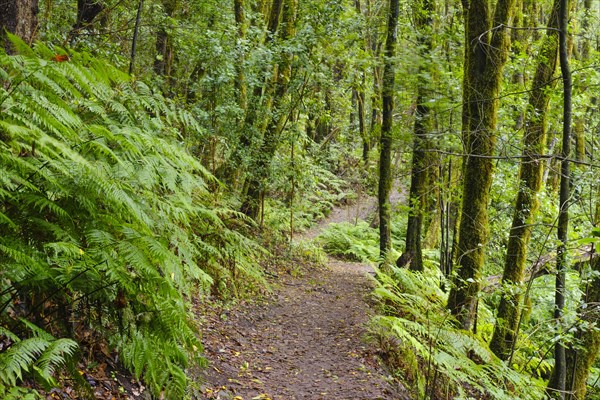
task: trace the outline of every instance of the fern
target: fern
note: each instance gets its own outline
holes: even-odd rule
[[[397,354],[398,360],[406,359],[410,355],[415,354],[417,359],[412,366],[397,360],[395,368],[409,369],[403,373],[407,376],[425,377],[426,382],[421,382],[418,397],[426,395],[435,397],[441,382],[449,384],[453,395],[462,398],[487,396],[494,399],[514,399],[516,395],[522,398],[535,399],[544,397],[543,384],[530,376],[520,374],[495,357],[480,337],[465,331],[458,329],[445,307],[445,295],[440,288],[440,276],[431,272],[417,273],[392,267],[392,273],[388,274],[378,271],[377,275],[378,279],[374,294],[379,301],[382,314],[373,318],[373,332],[385,343],[383,347],[392,355]]]
[[[217,180],[180,144],[182,135],[203,136],[202,126],[192,115],[141,82],[132,82],[126,74],[88,54],[69,51],[71,61],[60,63],[45,61],[62,49],[51,49],[39,43],[33,50],[17,38],[11,37],[20,53],[17,57],[0,54],[0,75],[5,83],[0,88],[0,225],[4,233],[0,241],[0,261],[3,265],[0,289],[2,304],[0,321],[13,327],[18,317],[34,318],[44,311],[50,332],[61,335],[69,332],[59,314],[70,313],[69,320],[90,321],[121,356],[123,362],[157,394],[164,392],[171,398],[180,398],[188,382],[184,372],[191,360],[200,361],[201,344],[189,311],[188,299],[208,292],[212,285],[223,282],[238,294],[240,285],[265,284],[259,262],[266,253],[256,242],[231,228],[246,225],[244,217],[217,202],[207,187]],[[16,332],[16,338],[23,337],[1,356],[6,365],[3,381],[10,392],[25,372],[35,369],[40,377],[49,380],[63,357],[72,353],[72,341],[38,336],[25,339],[25,330]]]
[[[379,238],[377,232],[369,227],[365,221],[360,221],[355,225],[350,223],[330,224],[326,230],[320,235],[319,239],[323,246],[323,249],[329,254],[356,261],[367,262],[373,262],[377,261],[379,256],[378,243]]]
[[[39,373],[42,379],[46,381],[51,381],[56,368],[64,364],[66,357],[72,356],[78,347],[74,341],[69,339],[55,339],[48,333],[29,323],[25,325],[34,331],[34,337],[21,340],[18,336],[10,331],[6,328],[0,326],[0,337],[4,336],[9,339],[12,343],[7,350],[0,352],[0,385],[14,387],[23,377],[25,373],[29,373],[35,371]]]

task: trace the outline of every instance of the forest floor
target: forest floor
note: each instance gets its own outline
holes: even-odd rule
[[[241,400],[264,399],[281,400],[304,399],[318,400],[333,399],[373,400],[382,399],[409,399],[405,390],[394,386],[388,372],[378,358],[376,344],[366,341],[368,321],[374,312],[369,297],[373,282],[369,275],[374,272],[370,265],[328,258],[325,266],[292,268],[288,266],[274,274],[273,291],[263,302],[242,304],[224,314],[214,315],[204,324],[203,337],[209,367],[203,374],[202,392],[205,399],[230,399]],[[352,205],[335,208],[328,218],[310,230],[298,236],[295,240],[313,241],[324,227],[333,222],[354,221],[372,216],[375,209],[374,198],[362,197]],[[394,190],[395,201],[402,196]]]

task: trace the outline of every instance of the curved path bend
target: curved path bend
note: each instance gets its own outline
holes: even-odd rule
[[[386,380],[387,373],[376,356],[376,345],[365,341],[366,326],[373,312],[368,299],[372,283],[368,275],[373,269],[365,264],[347,262],[329,258],[326,267],[303,269],[300,277],[284,271],[279,272],[274,284],[276,288],[273,296],[265,304],[249,304],[205,323],[203,330],[206,356],[211,364],[204,374],[205,380],[201,388],[203,398],[244,400],[261,399],[284,400],[387,400],[408,398]],[[359,198],[355,205],[337,208],[332,211],[330,217],[311,230],[299,236],[297,240],[313,240],[323,228],[332,222],[351,221],[364,218],[373,210],[373,198]]]

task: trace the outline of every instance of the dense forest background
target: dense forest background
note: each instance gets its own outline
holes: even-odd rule
[[[599,117],[598,113],[600,2],[589,0],[417,0],[408,2],[368,0],[232,0],[137,0],[0,0],[0,231],[0,398],[35,399],[66,381],[78,388],[78,396],[94,398],[83,370],[106,359],[116,360],[158,398],[193,398],[194,368],[205,366],[197,312],[204,305],[259,297],[270,290],[268,264],[312,261],[323,253],[378,265],[373,295],[380,307],[370,324],[396,380],[411,388],[415,398],[599,398],[600,366],[595,364],[599,348],[600,259],[595,251],[600,237]],[[370,221],[332,225],[316,242],[297,242],[294,235],[324,217],[335,204],[354,201],[361,192],[378,196],[378,214]],[[407,200],[398,206],[389,201],[391,191],[401,191]]]

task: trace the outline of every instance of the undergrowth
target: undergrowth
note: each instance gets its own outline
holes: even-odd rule
[[[75,353],[93,353],[99,342],[107,342],[124,365],[146,384],[155,395],[173,399],[184,399],[188,379],[185,372],[190,362],[202,362],[200,340],[190,312],[189,299],[221,291],[234,294],[265,282],[258,263],[266,253],[256,241],[239,233],[249,223],[243,215],[219,203],[209,188],[219,184],[183,146],[183,137],[203,137],[203,129],[192,115],[148,86],[89,54],[70,51],[62,63],[51,60],[68,51],[39,44],[32,48],[12,36],[18,55],[0,54],[0,228],[3,234],[0,240],[0,370],[0,392],[4,398],[33,392],[19,386],[25,377],[51,384],[53,373]]]
[[[489,349],[486,342],[478,335],[459,329],[446,308],[447,294],[440,288],[443,278],[435,268],[419,273],[393,267],[388,275],[378,270],[374,295],[379,304],[379,314],[372,319],[372,332],[378,341],[388,364],[396,371],[395,377],[407,387],[413,388],[414,399],[478,398],[483,399],[544,399],[544,383],[528,375],[517,372],[496,357]],[[490,314],[485,310],[480,310],[480,315]],[[480,302],[480,308],[486,307]]]
[[[366,221],[360,220],[355,223],[347,222],[329,224],[325,230],[320,234],[318,239],[322,246],[325,252],[333,256],[339,257],[347,260],[361,262],[379,262],[379,233],[377,229],[372,227]],[[392,231],[394,247],[391,256],[394,259],[400,255],[396,250],[405,246],[401,238],[404,228],[400,221],[393,221],[392,226]]]

